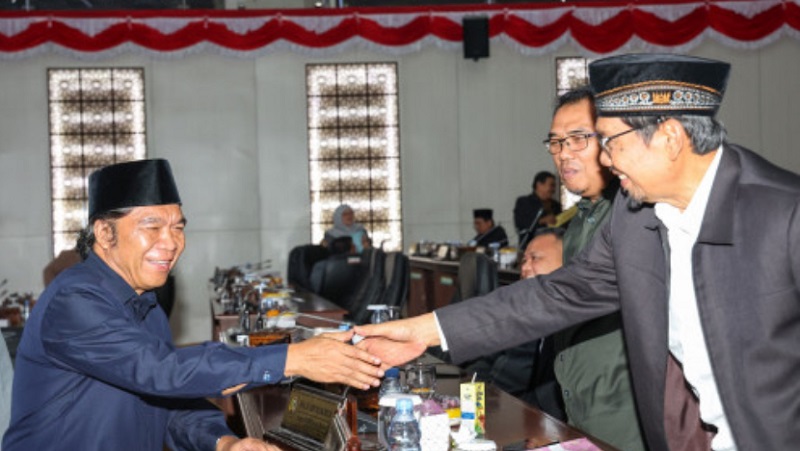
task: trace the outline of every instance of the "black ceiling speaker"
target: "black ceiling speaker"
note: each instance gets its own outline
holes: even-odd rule
[[[489,58],[489,18],[484,16],[482,17],[465,17],[462,19],[463,37],[463,44],[464,58],[477,60],[481,58]]]

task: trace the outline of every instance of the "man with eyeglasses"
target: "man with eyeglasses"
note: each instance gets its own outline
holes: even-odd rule
[[[633,451],[645,449],[637,418],[622,331],[621,312],[616,312],[562,330],[545,339],[545,346],[552,346],[555,361],[538,363],[553,365],[568,422],[622,450]],[[546,150],[551,154],[563,184],[572,193],[582,197],[577,203],[578,211],[570,222],[564,237],[563,262],[568,264],[588,243],[609,217],[619,184],[607,168],[599,164],[600,146],[594,124],[596,119],[593,94],[589,86],[571,90],[558,98],[547,139],[543,141]],[[537,393],[549,389],[551,384],[535,382]],[[562,417],[562,412],[543,409],[555,416]]]
[[[455,363],[540,337],[558,329],[621,310],[637,409],[648,448],[652,451],[700,449],[728,450],[795,449],[800,441],[800,377],[800,186],[800,176],[771,164],[750,150],[727,142],[725,129],[715,118],[727,84],[730,64],[701,58],[667,54],[635,54],[606,58],[590,63],[589,70],[598,116],[596,127],[602,146],[601,162],[620,178],[622,192],[613,204],[611,216],[592,241],[570,264],[548,275],[522,281],[488,294],[411,319],[357,328],[357,333],[368,338],[358,343],[392,366],[415,356],[420,345],[443,345]]]

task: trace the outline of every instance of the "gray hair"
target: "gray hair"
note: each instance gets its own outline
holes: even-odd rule
[[[659,124],[668,119],[674,119],[680,123],[691,140],[694,153],[701,155],[709,153],[719,148],[727,139],[727,133],[723,124],[711,116],[689,115],[681,115],[677,116],[642,116],[620,117],[623,122],[633,128],[640,128],[637,132],[648,145]]]

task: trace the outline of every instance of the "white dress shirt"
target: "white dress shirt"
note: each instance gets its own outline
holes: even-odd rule
[[[700,416],[704,422],[716,426],[718,431],[712,442],[712,448],[717,451],[736,449],[719,395],[712,368],[698,310],[693,272],[692,251],[698,237],[714,180],[723,150],[721,146],[684,212],[673,206],[665,203],[656,203],[654,212],[668,230],[668,238],[670,250],[669,313],[669,349],[676,359],[683,364],[684,375],[699,399]]]
[[[723,151],[720,147],[685,211],[664,203],[656,203],[655,214],[664,224],[668,231],[670,250],[669,328],[668,335],[669,349],[676,359],[682,363],[684,374],[700,401],[699,407],[702,420],[717,427],[718,431],[712,442],[712,448],[716,451],[732,451],[736,449],[721,402],[711,366],[697,306],[691,254],[701,227],[713,183]],[[441,347],[446,352],[448,348],[446,339],[434,312],[437,327],[441,341]]]

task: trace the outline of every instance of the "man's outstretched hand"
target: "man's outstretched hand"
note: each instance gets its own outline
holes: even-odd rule
[[[429,313],[417,317],[373,325],[355,326],[355,332],[364,338],[357,345],[357,347],[380,359],[384,368],[398,366],[419,357],[428,347],[441,343],[433,314]]]
[[[318,382],[329,383],[342,383],[365,391],[371,386],[379,386],[383,371],[381,367],[382,361],[362,348],[358,348],[350,344],[353,335],[352,331],[345,332],[325,334],[297,343],[289,345],[284,373],[287,376],[302,376]]]

